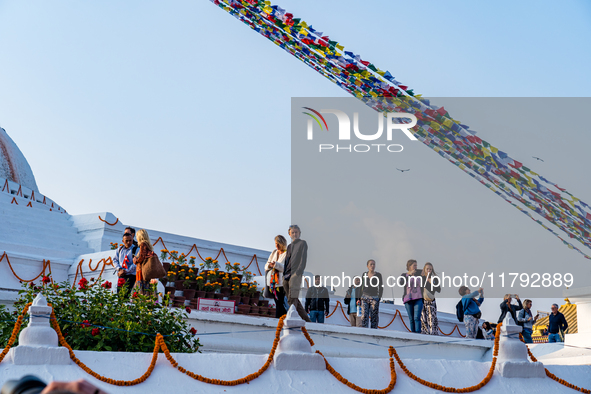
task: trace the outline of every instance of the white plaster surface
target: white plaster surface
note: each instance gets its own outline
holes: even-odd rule
[[[164,356],[160,354],[154,372],[145,383],[130,387],[117,387],[98,381],[73,364],[66,366],[49,365],[31,366],[14,365],[6,362],[0,363],[0,381],[17,378],[32,373],[45,380],[72,380],[83,378],[111,393],[144,393],[148,392],[171,393],[260,393],[264,392],[283,393],[355,393],[351,389],[339,382],[327,371],[278,371],[271,365],[267,371],[249,384],[232,387],[210,385],[196,381],[172,368]],[[265,363],[266,355],[204,353],[173,355],[180,365],[195,373],[211,378],[226,379],[238,379],[256,371]],[[465,387],[479,383],[489,370],[490,362],[447,360],[429,360],[404,358],[405,365],[421,378],[448,386]],[[151,353],[121,353],[76,351],[76,355],[94,371],[114,379],[134,379],[142,375],[149,366]],[[388,385],[390,378],[388,359],[329,358],[328,361],[343,377],[365,388],[382,389]],[[547,378],[507,379],[495,374],[487,386],[477,393],[571,393],[575,392]],[[573,366],[549,365],[549,369],[558,376],[576,385],[589,388],[591,384],[591,366]],[[437,392],[413,381],[397,366],[397,383],[392,393],[430,393]]]

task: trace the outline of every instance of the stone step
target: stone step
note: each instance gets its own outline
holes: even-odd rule
[[[20,242],[19,243],[13,242],[5,242],[2,238],[0,241],[0,253],[6,251],[8,254],[13,253],[17,253],[29,256],[35,256],[40,259],[50,259],[54,258],[65,259],[74,259],[80,255],[92,252],[92,250],[86,247],[72,246],[68,247],[64,244],[63,248],[58,249],[54,247],[53,248],[49,248],[42,246]]]
[[[69,220],[62,221],[56,220],[49,220],[38,217],[31,217],[10,215],[6,215],[0,212],[0,219],[2,223],[2,227],[0,229],[0,233],[3,231],[12,231],[12,229],[29,228],[37,229],[42,232],[59,232],[64,234],[73,235],[78,233],[77,228],[73,226],[72,222]]]
[[[0,240],[6,242],[51,248],[61,249],[78,248],[86,249],[88,246],[86,242],[76,233],[70,234],[64,234],[59,231],[41,231],[37,228],[27,227],[15,227],[7,231],[0,230]]]

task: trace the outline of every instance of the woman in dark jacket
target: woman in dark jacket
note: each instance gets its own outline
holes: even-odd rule
[[[345,305],[347,305],[347,311],[349,318],[350,323],[352,327],[357,327],[361,326],[361,316],[358,316],[357,311],[358,302],[360,301],[361,297],[361,277],[357,276],[353,279],[353,284],[349,288],[346,293],[344,300]]]
[[[361,322],[361,327],[368,327],[371,320],[371,328],[376,329],[378,328],[379,316],[379,303],[383,293],[383,282],[382,275],[374,269],[376,265],[375,260],[368,260],[367,265],[368,271],[363,274],[362,280],[361,299],[359,302],[361,306],[362,315]]]
[[[518,305],[512,305],[511,303],[512,299],[511,294],[505,294],[504,301],[500,304],[501,314],[498,320],[498,324],[502,322],[506,316],[509,311],[515,323],[517,324],[517,319],[516,312],[524,308],[518,295],[515,295],[516,301],[517,299]]]

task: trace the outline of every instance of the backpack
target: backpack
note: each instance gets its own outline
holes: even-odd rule
[[[462,299],[457,303],[456,308],[456,315],[459,322],[463,322],[464,320],[464,315],[465,309],[463,305],[462,304]]]

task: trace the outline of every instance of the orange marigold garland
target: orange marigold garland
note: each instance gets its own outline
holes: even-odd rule
[[[574,390],[584,393],[589,394],[591,394],[591,390],[576,386],[564,380],[559,378],[553,374],[546,368],[545,369],[546,375],[550,378],[559,383]],[[533,362],[538,362],[538,361],[531,352],[529,348],[526,343],[526,345],[527,351],[530,358]],[[519,335],[521,341],[525,343],[525,342],[521,333]]]
[[[476,391],[483,387],[489,382],[493,375],[496,364],[496,357],[498,356],[498,352],[500,337],[500,330],[502,323],[497,326],[497,329],[494,346],[493,359],[488,373],[484,379],[479,384],[461,389],[449,387],[429,382],[418,377],[408,370],[394,349],[392,349],[393,354],[402,370],[412,379],[425,386],[438,390],[446,392],[465,393]]]
[[[152,359],[148,370],[139,378],[130,381],[110,379],[102,376],[89,368],[75,356],[74,352],[65,339],[62,334],[53,310],[52,309],[51,320],[52,324],[58,336],[59,343],[69,351],[70,357],[74,362],[86,372],[97,379],[110,384],[120,386],[132,386],[144,382],[152,373],[156,363],[159,349],[163,343],[163,338],[161,334],[157,334]]]
[[[314,346],[314,342],[307,331],[308,330],[304,327],[301,327],[301,330],[304,335],[309,342],[311,346]]]
[[[14,343],[19,333],[24,317],[28,311],[29,308],[32,303],[28,303],[23,309],[22,313],[18,317],[8,342],[4,349],[0,355],[0,362],[2,362],[4,358]]]
[[[396,375],[394,361],[392,357],[395,353],[394,349],[391,345],[389,348],[389,354],[390,356],[389,361],[390,371],[391,377],[389,385],[384,389],[379,390],[375,389],[367,389],[360,387],[349,381],[337,372],[330,364],[319,350],[316,350],[316,353],[320,354],[324,358],[326,367],[329,372],[340,382],[346,385],[352,389],[359,392],[366,394],[385,394],[390,392],[394,387],[396,383]]]
[[[187,370],[180,366],[179,366],[170,353],[163,341],[161,341],[161,347],[170,363],[181,372],[199,381],[211,384],[227,386],[235,386],[241,384],[247,383],[258,377],[268,369],[272,361],[280,339],[281,332],[286,315],[285,315],[280,318],[276,331],[275,339],[270,353],[265,363],[257,372],[250,374],[243,378],[234,380],[228,380],[212,379],[199,375]]]

